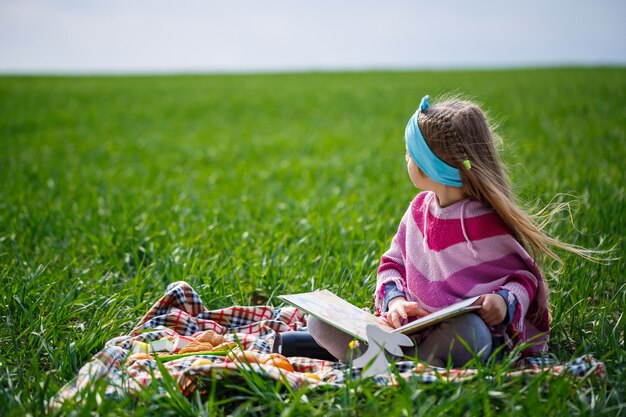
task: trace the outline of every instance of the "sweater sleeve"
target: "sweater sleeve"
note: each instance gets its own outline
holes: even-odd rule
[[[508,305],[514,298],[516,302],[515,308],[506,325],[506,331],[514,345],[532,338],[535,334],[544,333],[538,338],[533,339],[533,343],[538,345],[530,350],[543,351],[547,346],[547,339],[549,332],[549,316],[547,316],[547,310],[537,310],[537,303],[536,294],[541,294],[542,289],[541,282],[541,275],[537,274],[530,270],[518,270],[511,274],[504,284],[494,290],[496,293],[502,290],[508,291]],[[528,329],[526,324],[533,324]],[[545,295],[541,296],[545,301]]]
[[[385,286],[389,283],[394,283],[397,290],[403,293],[406,285],[406,277],[405,262],[403,254],[406,238],[406,224],[407,216],[410,215],[410,206],[402,219],[389,249],[382,255],[379,267],[377,273],[377,281],[376,290],[374,295],[376,311],[379,314],[385,311],[386,303],[384,303],[385,295]]]
[[[500,324],[507,325],[513,320],[514,316],[517,306],[517,301],[514,295],[509,293],[510,292],[504,289],[499,290],[494,293],[501,296],[504,300],[507,305],[507,310],[504,321]]]
[[[382,302],[381,312],[387,312],[389,303],[392,300],[399,297],[406,297],[405,293],[398,288],[394,282],[387,282],[384,286],[384,296]]]

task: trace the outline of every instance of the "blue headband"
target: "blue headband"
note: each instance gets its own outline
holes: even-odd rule
[[[406,145],[410,155],[413,160],[417,165],[429,178],[438,183],[451,186],[461,187],[462,183],[459,170],[453,167],[442,160],[430,149],[423,136],[419,128],[418,121],[418,117],[420,113],[429,108],[428,100],[430,99],[428,95],[422,99],[419,107],[415,114],[411,117],[406,127],[405,134]]]

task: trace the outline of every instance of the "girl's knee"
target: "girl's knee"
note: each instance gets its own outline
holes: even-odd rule
[[[316,339],[323,339],[332,333],[337,330],[323,321],[316,318],[317,317],[309,316],[307,323],[307,327],[310,334]]]
[[[447,321],[447,323],[452,332],[461,336],[472,336],[467,339],[481,341],[491,341],[491,331],[485,322],[476,313],[467,313]]]
[[[463,347],[459,347],[454,350],[466,350],[470,349],[468,353],[478,355],[480,361],[484,363],[490,355],[492,348],[492,337],[490,329],[484,321],[475,313],[469,313],[458,317],[457,320],[451,323],[452,330],[455,336]],[[472,359],[467,357],[467,360]]]
[[[490,354],[492,349],[492,336],[489,328],[483,320],[477,315],[473,313],[469,313],[444,321],[425,341],[422,347],[425,351],[424,354],[446,361],[448,356],[452,357],[453,365],[457,367],[462,366],[477,355],[481,362],[485,362]]]
[[[353,337],[310,315],[307,322],[307,327],[309,332],[317,343],[329,352],[341,362],[347,362],[347,352],[349,348],[349,344]]]
[[[309,316],[307,320],[307,326],[308,330],[311,334],[315,334],[319,332],[321,328],[321,325],[323,322],[315,317],[311,316]]]

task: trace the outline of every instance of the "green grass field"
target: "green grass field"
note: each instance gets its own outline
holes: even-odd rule
[[[568,193],[557,201],[574,201],[573,225],[566,214],[549,224],[548,231],[566,241],[591,248],[616,248],[612,256],[623,257],[607,264],[591,263],[563,253],[566,266],[560,273],[547,271],[554,321],[551,343],[552,355],[564,361],[588,352],[605,362],[609,374],[604,381],[545,377],[501,378],[506,366],[488,366],[483,373],[494,376],[460,384],[404,384],[397,388],[352,382],[343,389],[294,392],[254,378],[237,387],[219,386],[215,397],[205,402],[161,395],[149,388],[137,398],[106,400],[92,396],[61,411],[75,415],[357,415],[626,415],[625,289],[624,236],[626,215],[626,69],[541,69],[469,72],[404,72],[155,77],[0,77],[0,415],[41,415],[47,402],[108,339],[128,332],[171,281],[187,280],[197,289],[209,309],[264,299],[278,305],[277,294],[327,287],[356,304],[370,306],[379,257],[387,248],[404,210],[415,194],[405,169],[403,132],[407,120],[424,94],[458,93],[484,104],[504,140],[503,156],[521,201],[547,203],[558,193]]]

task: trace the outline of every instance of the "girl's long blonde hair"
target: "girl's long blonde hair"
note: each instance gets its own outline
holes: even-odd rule
[[[516,201],[504,166],[499,157],[495,142],[496,138],[488,121],[480,107],[472,102],[456,99],[449,99],[434,105],[420,113],[418,120],[420,129],[430,148],[438,157],[450,165],[459,169],[464,191],[471,199],[478,201],[495,210],[516,238],[531,255],[537,264],[542,265],[546,257],[554,259],[562,266],[562,260],[552,249],[559,248],[576,254],[588,259],[595,259],[596,251],[565,243],[545,233],[543,229],[551,215],[569,206],[561,204],[533,215],[527,213]],[[462,162],[467,160],[471,165],[470,170]]]

